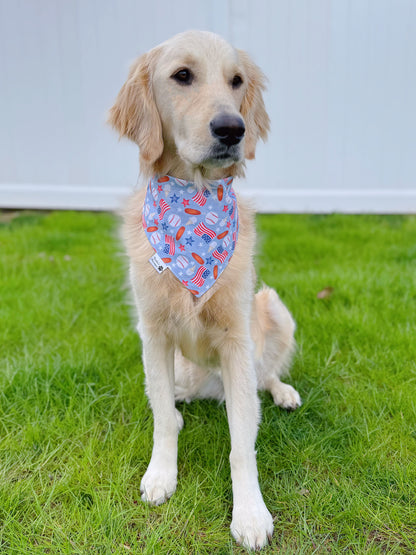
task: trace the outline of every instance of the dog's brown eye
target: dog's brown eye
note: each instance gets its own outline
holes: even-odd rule
[[[193,80],[193,76],[192,72],[188,69],[185,68],[178,71],[174,74],[173,73],[172,78],[180,84],[183,85],[189,85],[191,84]]]
[[[237,89],[238,88],[242,85],[243,81],[240,75],[235,75],[232,80],[231,83],[233,89]]]

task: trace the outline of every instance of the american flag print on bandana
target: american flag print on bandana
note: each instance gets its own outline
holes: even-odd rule
[[[208,270],[203,266],[201,266],[198,270],[195,275],[192,279],[191,282],[199,287],[203,286],[205,282],[205,279],[210,275],[210,271]]]
[[[211,229],[207,228],[203,222],[202,222],[198,224],[198,226],[194,229],[194,233],[203,239],[207,243],[208,243],[213,239],[216,237],[216,232]]]
[[[197,297],[201,296],[213,286],[227,266],[236,248],[239,226],[237,199],[232,186],[233,178],[227,178],[209,182],[209,189],[205,188],[201,190],[193,183],[169,176],[155,176],[149,182],[144,203],[141,224],[150,243],[155,252],[184,287]]]
[[[228,252],[221,246],[213,252],[213,257],[223,263],[226,259],[228,255]]]
[[[168,235],[165,235],[165,239],[164,254],[170,255],[174,255],[175,253],[175,242],[173,237]]]
[[[192,200],[196,203],[201,207],[205,205],[208,197],[210,196],[210,192],[206,189],[203,189],[205,190],[199,192],[192,197]]]
[[[159,220],[162,220],[165,214],[169,209],[170,211],[170,206],[168,205],[164,199],[161,199],[159,203],[158,213],[159,215]]]

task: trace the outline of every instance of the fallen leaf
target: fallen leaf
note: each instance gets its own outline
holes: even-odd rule
[[[329,298],[332,294],[334,290],[334,288],[332,287],[325,287],[324,289],[317,293],[317,297],[318,299],[322,299]]]
[[[310,495],[310,491],[308,489],[304,488],[302,488],[299,492],[299,494],[305,497],[308,497]]]

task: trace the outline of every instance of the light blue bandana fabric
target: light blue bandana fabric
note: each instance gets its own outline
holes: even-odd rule
[[[232,185],[233,177],[210,182],[210,189],[198,190],[194,183],[169,176],[156,176],[149,181],[144,204],[142,221],[144,230],[150,243],[159,258],[158,272],[168,268],[184,286],[196,297],[203,295],[216,281],[225,269],[234,252],[238,236],[239,227],[237,201]],[[156,267],[151,258],[152,265]]]

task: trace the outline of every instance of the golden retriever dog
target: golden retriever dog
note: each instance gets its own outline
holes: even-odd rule
[[[243,176],[245,159],[254,159],[257,140],[266,138],[270,122],[263,102],[264,76],[245,52],[235,49],[217,35],[209,32],[189,31],[178,35],[151,50],[135,61],[109,115],[109,122],[119,133],[139,145],[141,170],[146,186],[132,196],[125,211],[124,238],[130,261],[130,276],[138,317],[138,330],[142,340],[146,390],[154,416],[153,450],[149,465],[140,485],[143,500],[156,505],[165,502],[177,487],[177,443],[183,420],[174,401],[208,397],[225,400],[231,438],[230,458],[233,498],[231,532],[238,543],[252,549],[263,547],[273,533],[273,519],[262,498],[257,475],[255,444],[260,415],[257,389],[270,390],[276,405],[293,410],[301,404],[299,395],[291,386],[281,382],[280,377],[289,365],[294,346],[294,321],[274,290],[264,287],[256,295],[253,256],[255,245],[254,212],[246,202],[236,196],[230,184],[233,177]],[[200,251],[191,253],[183,238],[192,246],[195,235]],[[209,210],[198,224],[195,215],[205,207]],[[183,196],[181,212],[173,212]]]

